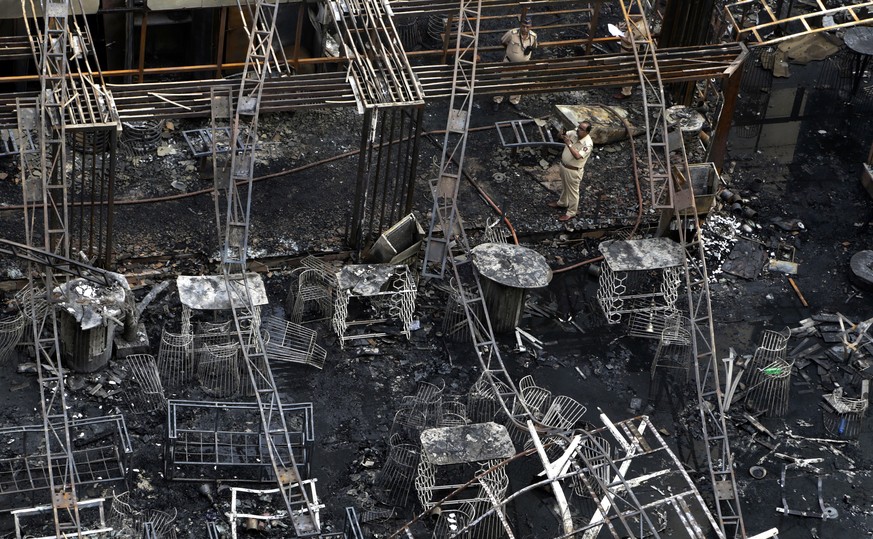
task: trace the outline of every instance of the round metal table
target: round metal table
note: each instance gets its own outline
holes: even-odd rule
[[[552,273],[544,257],[535,251],[518,245],[498,243],[485,243],[472,248],[473,263],[477,271],[483,278],[481,282],[485,302],[488,308],[493,330],[497,332],[512,332],[521,320],[527,290],[546,287],[552,279]]]
[[[873,54],[873,27],[865,26],[856,26],[847,30],[844,35],[844,41],[846,45],[853,53],[852,70],[853,82],[851,94],[853,96],[856,94],[865,73],[869,65],[870,59]]]

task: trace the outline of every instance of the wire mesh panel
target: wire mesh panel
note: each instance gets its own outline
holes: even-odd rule
[[[265,475],[271,473],[267,444],[259,416],[259,409],[256,403],[227,402],[206,402],[170,400],[168,404],[168,428],[165,461],[165,474],[169,479],[184,480],[224,479],[231,478],[237,481],[262,481],[271,479]],[[283,433],[270,433],[277,451],[285,462],[292,462],[290,455],[292,451],[301,477],[308,477],[311,451],[314,440],[314,421],[311,403],[282,403],[282,409],[288,434],[287,439]],[[267,413],[279,413],[274,408]]]
[[[127,456],[133,452],[123,416],[113,415],[70,420],[69,426],[71,436],[78,441],[71,453],[75,463],[77,486],[98,485],[108,485],[125,480],[127,476]],[[50,488],[49,466],[45,450],[44,424],[9,427],[0,429],[0,447],[4,448],[3,458],[0,458],[0,505],[8,506],[9,497],[25,492],[47,492]],[[56,467],[66,465],[65,461],[54,456],[51,465]]]
[[[26,324],[26,320],[22,312],[9,317],[0,318],[0,364],[6,362],[9,358],[13,349],[18,344],[22,337]]]
[[[212,345],[207,343],[197,352],[197,378],[205,392],[210,395],[218,397],[228,397],[236,394],[240,386],[239,343],[216,344]]]
[[[175,334],[163,329],[158,357],[158,367],[164,389],[177,388],[182,386],[191,379],[194,375],[193,335],[188,333]]]
[[[127,357],[121,367],[130,372],[130,385],[124,393],[131,411],[136,414],[149,413],[166,410],[166,400],[160,378],[159,372],[154,357],[148,354],[134,354]]]
[[[754,410],[763,412],[770,417],[781,417],[787,412],[790,386],[790,377],[793,364],[793,360],[789,361],[785,359],[788,340],[790,336],[790,328],[781,332],[766,330],[763,334],[762,343],[756,350],[748,370],[746,406]]]
[[[851,398],[844,396],[842,387],[836,388],[832,393],[823,396],[825,403],[823,414],[823,421],[825,429],[832,435],[849,439],[858,438],[869,406],[869,397],[868,392],[869,380],[864,380],[861,398]]]
[[[413,483],[416,471],[420,458],[420,450],[416,445],[403,441],[401,435],[395,434],[389,438],[389,452],[384,466],[375,479],[375,486],[374,497],[380,502],[386,505],[402,507],[406,506],[410,489]]]

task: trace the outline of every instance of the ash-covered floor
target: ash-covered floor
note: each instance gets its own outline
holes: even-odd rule
[[[873,317],[870,293],[850,281],[849,258],[872,245],[873,205],[857,178],[873,135],[871,103],[861,95],[849,100],[840,87],[821,87],[827,61],[792,67],[792,77],[744,88],[721,186],[739,196],[741,209],[719,199],[705,226],[718,357],[753,355],[765,331],[794,331],[786,346],[796,360],[790,376],[788,413],[782,418],[751,417],[739,401],[730,409],[728,423],[748,535],[778,527],[780,539],[870,536],[873,532],[873,479],[867,446],[872,442],[869,421],[863,421],[858,438],[846,439],[824,429],[823,397],[839,385],[855,397],[873,362],[873,350],[861,346],[850,359],[830,352],[839,314],[856,323]],[[599,241],[627,232],[635,220],[630,147],[626,141],[597,147],[585,173],[582,218],[565,226],[545,204],[557,155],[525,149],[516,155],[500,147],[494,131],[487,129],[470,134],[467,169],[489,198],[505,208],[522,244],[542,253],[556,272],[549,288],[533,293],[520,326],[543,343],[520,352],[514,335],[498,336],[506,367],[515,380],[528,375],[554,395],[567,395],[588,407],[581,420],[598,429],[601,411],[615,422],[646,414],[677,456],[705,499],[711,500],[711,486],[702,469],[699,415],[694,387],[677,374],[669,385],[651,383],[650,366],[659,341],[629,336],[626,324],[608,325],[596,304],[597,277],[589,266],[562,272],[560,268],[597,256]],[[328,353],[324,368],[278,364],[273,370],[284,403],[312,403],[315,439],[311,449],[311,477],[316,478],[325,531],[342,530],[346,507],[356,508],[366,537],[387,537],[422,511],[412,488],[406,501],[393,508],[377,490],[389,459],[389,442],[396,413],[423,382],[443,388],[443,401],[465,404],[480,370],[470,342],[447,340],[443,323],[448,299],[438,283],[422,279],[414,312],[415,328],[408,340],[401,336],[350,341],[343,350],[325,322],[309,324]],[[340,266],[357,156],[333,158],[357,149],[362,120],[353,110],[331,109],[267,116],[260,122],[264,151],[256,170],[252,228],[252,256],[264,279],[269,301],[263,313],[285,318],[287,291],[300,258],[313,253]],[[204,124],[181,121],[165,130],[165,155],[126,156],[119,172],[118,198],[132,202],[119,205],[116,220],[119,271],[136,277],[135,292],[140,299],[160,281],[172,283],[143,313],[155,355],[162,330],[179,331],[182,315],[175,276],[214,273],[217,248],[212,201],[193,161],[179,133]],[[171,525],[177,537],[203,538],[210,520],[226,533],[231,478],[197,480],[217,471],[201,469],[187,482],[167,480],[167,420],[162,413],[136,414],[127,401],[124,360],[112,360],[107,368],[92,374],[72,374],[67,380],[71,418],[124,413],[131,444],[127,480],[114,486],[114,494],[129,490],[127,503],[140,512],[155,510],[177,515]],[[2,426],[40,424],[37,381],[31,360],[19,352],[0,369]],[[561,536],[552,493],[540,487],[517,497],[507,508],[516,537],[541,538]],[[557,103],[611,103],[608,91],[581,91],[559,95],[525,96],[519,111],[540,118]],[[426,184],[436,170],[437,145],[422,143],[414,212],[426,227],[430,210]],[[459,206],[474,242],[494,216],[468,182],[464,184]],[[537,456],[528,456],[509,465],[510,492],[527,487],[539,471]],[[20,198],[13,160],[1,160],[3,200],[15,205]],[[495,114],[483,98],[474,117],[476,127],[521,116],[509,108]],[[21,210],[0,212],[4,238],[22,239]],[[287,521],[272,521],[268,530],[240,532],[250,537],[292,537]],[[445,103],[427,107],[425,132],[444,127]],[[167,395],[177,399],[216,400],[193,383]],[[762,269],[772,258],[796,263],[795,289],[784,272]],[[23,441],[15,429],[5,432],[3,459],[16,457]],[[263,495],[244,503],[251,512],[281,512],[275,501]],[[10,291],[22,274],[17,262],[2,260]],[[570,495],[580,521],[594,513],[592,502]],[[436,520],[428,515],[413,527],[416,538],[429,536]],[[615,220],[606,232],[589,233],[587,224],[606,215]],[[29,507],[46,499],[18,494],[7,506]],[[112,496],[103,484],[98,489],[82,485],[80,497]],[[109,431],[90,432],[79,439],[82,447],[99,442]],[[642,216],[640,232],[650,231],[658,220],[651,212]],[[233,427],[256,430],[257,421],[243,414]],[[620,103],[634,119],[640,105],[636,99]],[[2,515],[2,532],[11,535],[11,517]],[[786,506],[807,516],[778,512]],[[670,521],[661,536],[673,536]]]

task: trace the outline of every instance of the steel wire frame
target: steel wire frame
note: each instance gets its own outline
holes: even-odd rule
[[[453,427],[467,425],[471,423],[467,415],[466,405],[455,397],[451,397],[444,400],[442,404],[442,409],[437,424],[437,428],[446,427]]]
[[[266,445],[268,437],[261,428],[254,430],[249,426],[255,422],[259,412],[258,403],[187,401],[170,399],[168,403],[168,428],[164,468],[166,476],[171,480],[190,481],[232,478],[237,481],[269,481],[271,469]],[[282,412],[288,429],[287,444],[285,435],[272,433],[273,443],[282,459],[290,462],[292,455],[297,465],[297,475],[301,478],[308,477],[312,448],[315,439],[312,403],[283,404]],[[253,470],[261,474],[252,474]]]
[[[302,363],[322,370],[325,363],[327,354],[326,350],[316,343],[317,333],[312,330],[301,325],[286,321],[272,315],[268,315],[263,318],[261,327],[264,335],[264,343],[266,355],[270,360],[291,363]]]
[[[589,496],[598,501],[597,510],[589,523],[576,529],[577,536],[586,538],[597,537],[603,527],[616,539],[628,536],[662,538],[660,512],[665,512],[683,527],[688,537],[704,537],[713,532],[720,538],[724,537],[719,526],[683,465],[665,442],[647,417],[641,416],[587,432],[580,432],[585,449],[576,453],[584,467],[598,472],[577,474]],[[650,481],[657,481],[658,486],[668,484],[668,478],[675,482],[666,493],[661,489],[649,488]],[[701,515],[712,529],[707,531],[697,520]],[[612,439],[617,447],[611,454],[608,444],[602,443]],[[671,530],[669,537],[676,537],[680,530]]]
[[[573,398],[563,395],[558,395],[552,399],[549,407],[540,421],[544,426],[561,431],[566,431],[575,428],[581,420],[582,416],[587,412],[587,408]]]
[[[401,435],[396,433],[389,436],[389,449],[384,466],[376,476],[374,480],[374,496],[379,502],[390,506],[403,507],[407,505],[410,490],[414,482],[415,475],[421,456],[420,448],[416,445],[405,441]]]
[[[163,387],[167,389],[177,389],[182,387],[195,376],[194,337],[191,333],[172,333],[163,328],[157,361]]]
[[[823,399],[827,405],[823,410],[823,422],[825,430],[832,435],[849,439],[857,438],[860,434],[863,422],[866,417],[869,406],[869,394],[863,390],[860,398],[850,398],[843,395],[843,387],[838,387],[832,393],[823,395]],[[865,388],[869,383],[865,380]]]
[[[263,509],[250,512],[240,512],[239,506],[240,494],[248,495],[262,502],[268,503],[271,508],[276,506],[274,496],[279,495],[281,498],[285,496],[280,488],[268,489],[255,489],[231,486],[230,511],[226,514],[230,522],[231,539],[237,539],[240,535],[238,531],[240,527],[239,522],[243,520],[250,522],[272,521],[276,519],[275,515]],[[304,512],[311,516],[313,529],[321,529],[319,510],[325,508],[318,498],[315,479],[306,479],[299,482],[301,488],[306,490],[307,508],[298,513],[298,517]],[[316,536],[320,539],[345,539],[344,532],[335,532],[323,533],[319,532]],[[250,508],[258,503],[254,500],[244,504]]]
[[[73,479],[77,485],[88,485],[111,484],[127,480],[127,457],[133,452],[123,415],[111,415],[69,421],[69,430],[78,434],[83,443],[71,451],[76,474]],[[0,440],[7,453],[16,455],[0,459],[0,495],[4,498],[20,493],[50,490],[50,471],[57,475],[66,465],[66,459],[53,454],[50,467],[47,463],[47,455],[42,441],[43,425],[23,425],[0,428]]]
[[[420,443],[419,438],[421,432],[429,428],[437,427],[442,420],[443,410],[443,398],[444,382],[440,379],[438,385],[422,381],[418,383],[416,394],[411,396],[404,396],[394,418],[389,435],[397,434],[405,439],[417,444]]]
[[[665,318],[675,314],[676,310],[675,304],[678,298],[682,272],[682,268],[678,266],[648,271],[613,271],[607,262],[601,266],[597,298],[610,324],[621,323],[622,315],[636,313],[641,317],[650,315]]]
[[[125,389],[124,395],[128,403],[129,411],[135,414],[151,413],[166,410],[167,400],[161,383],[160,376],[154,356],[147,354],[134,354],[126,357],[121,364],[122,368],[130,371],[131,386]]]
[[[133,508],[129,491],[126,491],[114,496],[111,503],[109,521],[115,531],[128,537],[146,538],[150,537],[164,539],[176,539],[174,522],[179,511],[174,507],[168,512],[155,509],[149,509],[141,511]]]
[[[107,526],[104,506],[105,498],[77,500],[76,523],[76,531],[61,535],[35,536],[29,530],[43,530],[45,526],[45,514],[53,512],[53,506],[47,505],[10,511],[14,521],[16,538],[53,539],[60,537],[104,537],[114,531],[112,527]],[[38,520],[30,529],[25,521],[31,519]]]
[[[757,348],[747,369],[747,391],[745,403],[748,408],[758,411],[763,411],[767,417],[782,417],[787,411],[790,392],[790,377],[794,361],[786,359],[787,343],[790,337],[790,328],[780,332],[765,329],[761,345]]]
[[[0,318],[0,364],[4,363],[11,357],[11,353],[20,341],[24,333],[24,329],[26,325],[26,319],[23,313],[21,312],[11,316]]]
[[[239,358],[240,344],[236,342],[209,344],[209,342],[203,342],[201,348],[197,348],[196,366],[196,377],[204,391],[209,395],[216,397],[229,397],[234,395],[239,391],[240,383],[240,371]]]

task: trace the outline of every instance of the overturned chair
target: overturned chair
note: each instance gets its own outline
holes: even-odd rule
[[[262,321],[261,327],[264,337],[265,351],[270,360],[292,363],[301,363],[322,369],[326,359],[326,350],[316,343],[317,332],[295,323],[286,321],[278,317],[272,316],[265,316]]]

